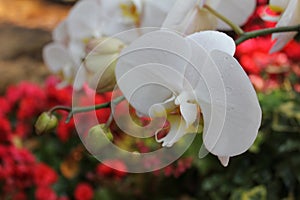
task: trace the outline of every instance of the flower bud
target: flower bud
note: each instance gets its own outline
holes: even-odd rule
[[[56,116],[51,114],[47,112],[43,112],[38,118],[35,124],[35,129],[37,134],[39,134],[48,133],[52,131],[56,128],[58,124],[58,120]]]
[[[86,69],[87,73],[87,80],[90,86],[94,88],[99,93],[107,92],[108,91],[112,91],[115,86],[116,82],[115,75],[114,70],[115,72],[116,61],[121,51],[126,45],[120,40],[115,38],[101,38],[99,39],[93,39],[88,42],[86,48],[86,54],[88,55],[85,60],[84,65]]]
[[[109,128],[107,128],[105,124],[100,124],[93,127],[89,130],[88,134],[85,139],[85,144],[87,147],[91,152],[92,153],[98,153],[107,145],[113,140],[113,136]]]

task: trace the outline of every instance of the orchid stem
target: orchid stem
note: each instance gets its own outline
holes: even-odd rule
[[[235,44],[238,45],[245,41],[249,39],[255,38],[259,36],[262,36],[274,33],[285,32],[291,32],[296,31],[300,32],[300,23],[299,25],[291,26],[282,27],[270,28],[263,29],[255,31],[247,32],[243,33],[236,41],[235,39]]]
[[[208,5],[204,5],[204,9],[205,7],[210,13],[214,15],[221,20],[231,27],[234,32],[238,35],[243,35],[244,33],[244,32],[241,28],[226,17],[215,10],[209,6]]]
[[[110,102],[108,102],[101,104],[98,105],[85,107],[73,108],[71,112],[69,112],[69,114],[66,120],[66,123],[70,123],[69,122],[74,114],[86,112],[97,110],[110,107],[111,104],[117,104],[124,100],[126,98],[122,96],[119,97]]]
[[[52,108],[47,112],[51,114],[52,114],[56,111],[58,110],[62,110],[67,112],[71,112],[72,108],[71,110],[71,107],[65,106],[56,106]]]
[[[68,123],[69,123],[74,114],[86,112],[97,110],[110,107],[111,104],[118,104],[125,99],[123,96],[121,96],[117,98],[110,102],[105,102],[107,103],[100,104],[93,106],[82,107],[74,108],[66,106],[56,106],[51,109],[50,109],[49,113],[53,114],[52,113],[58,110],[63,110],[69,112],[68,116],[65,122]]]

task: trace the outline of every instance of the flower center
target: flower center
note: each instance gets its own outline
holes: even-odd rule
[[[193,124],[196,120],[199,112],[199,107],[195,98],[195,96],[193,93],[193,92],[184,91],[176,98],[174,103],[179,106],[181,116],[183,117],[186,123],[187,127],[188,127]]]
[[[137,27],[141,26],[140,25],[140,13],[138,8],[134,2],[133,1],[129,1],[131,2],[127,4],[126,3],[122,3],[120,4],[120,8],[122,12],[122,15],[130,19],[134,22]]]
[[[278,13],[282,13],[284,10],[282,7],[274,5],[270,5],[269,8],[274,12]]]

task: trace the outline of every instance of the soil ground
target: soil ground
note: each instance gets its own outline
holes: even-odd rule
[[[68,13],[70,6],[61,4],[48,0],[0,0],[0,93],[4,92],[8,85],[14,84],[26,80],[42,84],[45,78],[50,74],[43,62],[42,57],[42,50],[43,46],[51,41],[51,32],[53,29]]]

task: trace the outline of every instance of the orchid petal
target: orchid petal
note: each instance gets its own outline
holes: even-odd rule
[[[184,120],[182,119],[180,115],[174,115],[167,118],[170,123],[170,126],[171,128],[167,135],[164,137],[159,139],[157,138],[159,131],[155,134],[156,141],[160,143],[161,141],[163,147],[170,147],[182,137],[187,133],[186,124]]]
[[[223,166],[226,167],[228,166],[230,158],[229,156],[218,156],[218,158]]]
[[[54,41],[57,42],[67,45],[67,43],[69,38],[67,30],[67,25],[66,21],[62,21],[62,22],[57,25],[57,26],[53,31],[52,36]]]
[[[101,28],[101,23],[102,21],[100,15],[101,12],[99,4],[97,1],[79,1],[81,2],[77,3],[71,11],[67,19],[68,27],[68,31],[72,39],[78,39],[82,40],[89,37],[99,37],[102,26]]]
[[[51,43],[47,45],[46,45],[43,50],[43,58],[45,62],[49,68],[52,72],[56,73],[63,69],[65,66],[69,66],[74,64],[70,55],[65,47],[60,44],[55,43]]]
[[[85,81],[86,83],[86,79],[87,75],[85,69],[81,67],[77,72],[77,74],[75,80],[73,84],[73,88],[76,90],[78,90],[82,89],[82,86],[83,88]]]
[[[253,12],[255,8],[256,4],[256,0],[225,0],[227,1],[221,0],[212,0],[208,2],[209,5],[221,14],[228,18],[229,19],[234,23],[238,25],[243,25],[248,19]],[[223,21],[219,20],[218,29],[225,30],[231,30],[231,28],[226,24]]]
[[[165,19],[167,15],[167,14],[174,4],[175,1],[173,0],[166,0],[162,1],[152,0],[146,0],[142,3],[144,3],[143,7],[142,22],[141,26],[144,27],[161,27],[161,26]],[[155,19],[153,19],[153,16],[155,16]]]
[[[225,101],[215,105],[212,105],[211,109],[206,106],[201,108],[203,112],[204,118],[204,143],[207,149],[214,154],[220,156],[233,156],[244,152],[252,145],[256,137],[261,120],[261,110],[256,95],[255,91],[245,72],[239,64],[234,58],[227,54],[217,50],[211,51],[211,57],[213,58],[214,62],[222,76],[222,80],[225,87],[226,97]],[[218,110],[220,106],[225,107],[226,111],[225,119],[224,123],[213,123],[213,121],[218,120]],[[208,130],[206,120],[219,127],[212,127],[212,129]],[[216,128],[222,131],[220,132],[215,132]],[[221,113],[223,118],[223,114]]]
[[[195,95],[190,92],[183,91],[175,100],[175,104],[180,106],[180,112],[184,119],[186,123],[187,127],[188,127],[193,124],[196,120],[198,115],[198,107],[195,103],[189,102],[196,99]]]
[[[288,32],[290,33],[285,33],[277,34],[273,36],[274,40],[276,40],[275,44],[272,47],[269,52],[269,53],[273,53],[279,51],[285,47],[285,45],[295,37],[297,33],[293,32]]]
[[[300,1],[296,0],[290,0],[290,2],[287,7],[285,11],[280,19],[277,24],[276,27],[287,26],[291,26],[296,25],[300,23]],[[276,40],[276,42],[270,51],[271,53],[274,52],[281,50],[290,40],[292,40],[297,33],[298,32],[290,32],[286,33],[276,33],[272,34],[272,40]]]
[[[134,1],[130,0],[110,0],[108,1],[102,1],[101,3],[101,7],[104,12],[102,18],[105,23],[104,27],[106,27],[101,32],[105,35],[112,35],[117,34],[125,30],[136,28],[136,24],[135,19],[131,18],[131,16],[126,16],[121,9],[122,5],[126,5],[130,6],[130,4],[134,4],[136,7],[138,13],[141,8],[142,5],[143,7],[143,3],[139,0]]]
[[[209,55],[207,51],[200,45],[195,41],[188,37],[185,38],[189,44],[190,50],[192,53],[188,63],[185,67],[184,78],[185,76],[184,83],[184,87],[186,91],[189,91],[189,93],[193,92],[194,88],[196,88],[197,84],[203,80],[202,72],[203,68],[207,68],[206,61],[208,58],[209,60]]]
[[[195,12],[197,12],[197,0],[187,0],[183,1],[181,0],[177,0],[167,16],[162,26],[162,28],[170,29],[178,31],[182,33],[188,32],[187,31],[188,27],[192,24],[195,16]]]
[[[137,111],[147,115],[150,107],[155,104],[160,103],[171,97],[173,93],[177,93],[182,89],[184,67],[187,62],[184,58],[188,58],[188,46],[184,38],[172,32],[166,31],[156,31],[144,35],[136,40],[122,52],[117,64],[115,72],[116,74],[118,85],[126,98]]]
[[[234,40],[226,34],[221,32],[215,31],[204,31],[196,33],[195,33],[187,37],[189,39],[191,39],[201,46],[209,52],[213,51],[214,50],[219,50],[227,53],[233,56],[235,52],[236,48]]]
[[[76,65],[76,68],[80,65],[82,61],[85,57],[85,53],[84,51],[85,45],[81,42],[77,40],[75,41],[71,41],[68,46],[68,50],[74,61]]]
[[[186,128],[190,126],[196,121],[198,114],[198,106],[195,104],[189,103],[183,102],[185,103],[180,104],[180,112],[186,123]]]

